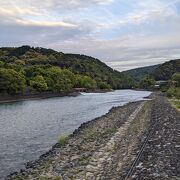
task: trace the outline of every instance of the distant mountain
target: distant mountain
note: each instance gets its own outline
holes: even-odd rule
[[[170,79],[173,74],[177,72],[180,72],[180,59],[176,59],[178,60],[173,60],[166,62],[165,63],[151,66],[144,67],[133,69],[126,71],[122,72],[125,74],[129,76],[134,79],[134,80],[138,82],[142,79],[147,76],[149,76],[158,81],[159,80],[166,80]]]
[[[122,72],[129,76],[133,78],[134,80],[138,82],[145,77],[151,73],[157,68],[161,65],[154,65],[152,66],[142,67],[134,69],[129,70]]]
[[[16,65],[20,64],[24,67],[35,66],[39,65],[52,66],[57,66],[63,69],[66,68],[72,71],[73,73],[78,74],[86,75],[90,77],[95,80],[98,84],[104,82],[108,84],[114,89],[126,88],[130,88],[131,87],[133,82],[131,78],[129,76],[119,72],[109,67],[104,63],[97,59],[89,56],[77,54],[67,54],[50,49],[42,48],[38,47],[36,48],[28,46],[23,46],[21,47],[8,47],[0,48],[0,62],[6,63],[5,67],[9,67],[11,65]]]
[[[164,63],[160,65],[150,73],[150,76],[154,78],[156,81],[161,80],[167,80],[171,79],[172,75],[177,72],[180,72],[180,59],[175,59],[177,60],[172,60]]]

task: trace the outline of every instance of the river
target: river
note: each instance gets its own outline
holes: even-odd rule
[[[57,142],[59,135],[71,133],[84,122],[91,120],[106,113],[114,106],[120,106],[130,102],[141,100],[151,93],[147,91],[119,90],[111,92],[105,93],[83,93],[82,95],[75,97],[60,97],[36,100],[31,100],[19,102],[0,104],[0,179],[2,179],[10,173],[10,172],[17,171],[21,168],[24,168],[24,164],[28,161],[34,160],[47,151]]]

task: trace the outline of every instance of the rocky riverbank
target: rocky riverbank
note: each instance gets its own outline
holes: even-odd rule
[[[178,158],[177,149],[179,148],[178,141],[178,123],[179,115],[177,111],[173,109],[165,98],[158,94],[154,94],[151,101],[142,101],[131,103],[121,107],[112,108],[106,115],[83,124],[68,137],[62,142],[56,144],[50,151],[43,155],[36,161],[27,163],[26,169],[18,173],[13,173],[5,179],[50,179],[55,180],[62,179],[66,180],[71,179],[92,179],[114,180],[118,179],[163,179],[161,178],[172,179],[179,176],[178,163]],[[144,143],[148,141],[147,145],[143,149],[141,156],[138,155]],[[131,169],[134,170],[127,176]],[[149,133],[153,128],[153,133]],[[137,161],[137,156],[141,157]],[[153,125],[156,121],[157,124]]]
[[[158,97],[153,95],[155,99],[152,105],[152,109],[151,118],[146,146],[144,148],[132,173],[132,179],[144,179],[171,180],[176,180],[180,179],[180,121],[180,113],[175,109],[171,106],[167,99],[160,95]],[[139,152],[141,148],[139,145]]]

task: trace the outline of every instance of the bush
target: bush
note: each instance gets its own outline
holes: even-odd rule
[[[167,92],[166,93],[167,97],[172,98],[180,99],[180,87],[176,88],[169,88]]]
[[[60,147],[66,146],[64,145],[67,143],[68,137],[65,135],[61,135],[59,138],[58,142]]]
[[[48,88],[47,84],[43,77],[43,76],[38,75],[38,76],[35,77],[30,80],[30,86],[32,90],[37,90],[35,91],[41,92],[47,90]]]
[[[176,87],[180,87],[180,73],[175,73],[174,75],[173,73],[172,80],[173,80]]]
[[[155,84],[155,83],[154,79],[147,77],[146,77],[140,81],[140,88],[147,89],[153,89]]]
[[[169,88],[166,93],[167,97],[172,98],[174,93],[174,92],[173,88]]]
[[[111,86],[105,82],[101,82],[100,84],[99,82],[99,88],[102,89],[107,89],[107,90],[111,89]]]
[[[17,93],[24,92],[26,84],[25,85],[26,80],[25,82],[25,77],[20,73],[12,69],[10,69],[0,68],[0,93],[16,94]]]

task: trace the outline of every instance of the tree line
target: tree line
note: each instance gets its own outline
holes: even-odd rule
[[[49,49],[41,48],[36,48],[28,46],[24,46],[16,48],[0,48],[0,93],[4,92],[9,94],[20,93],[24,92],[28,90],[32,92],[35,91],[54,91],[52,92],[66,91],[70,90],[76,87],[81,87],[89,89],[113,89],[132,88],[134,81],[130,77],[111,68],[99,60],[92,57],[78,54],[66,54]]]
[[[37,65],[25,66],[12,64],[10,65],[6,65],[1,60],[0,65],[0,93],[10,94],[25,93],[25,91],[34,92],[52,91],[53,92],[70,91],[74,88],[81,88],[94,89],[98,88],[105,89],[109,89],[111,88],[107,83],[103,82],[99,83],[98,87],[96,82],[95,80],[88,76],[84,75],[76,74],[71,71],[67,69],[61,69],[61,68],[48,65]]]

